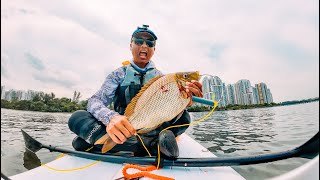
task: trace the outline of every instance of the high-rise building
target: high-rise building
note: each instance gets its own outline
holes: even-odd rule
[[[269,88],[267,90],[267,103],[269,104],[273,102],[273,99],[272,94]]]
[[[222,83],[222,98],[221,102],[223,107],[227,106],[228,105],[227,100],[228,96],[227,98],[227,92],[226,88],[225,83]]]
[[[273,102],[272,94],[270,90],[265,83],[255,84],[255,87],[251,86],[250,80],[244,79],[240,80],[233,84],[228,84],[227,87],[218,76],[204,76],[200,81],[202,84],[202,89],[204,98],[212,100],[213,95],[215,101],[219,101],[219,107],[224,107],[230,104],[233,105],[235,104],[242,105],[264,104],[267,103],[269,104]]]
[[[249,80],[243,79],[241,80],[239,80],[235,85],[235,92],[236,96],[235,103],[241,105],[248,105],[253,104],[253,100],[251,84]]]
[[[211,101],[214,95],[214,101],[219,101],[219,107],[223,107],[226,106],[226,88],[224,84],[218,76],[205,76],[204,78],[199,81],[202,83],[202,88],[203,94],[205,99],[210,99]]]
[[[5,96],[4,99],[9,101],[17,99],[16,98],[16,93],[13,89],[9,89],[11,90],[5,92]]]
[[[5,97],[5,86],[1,86],[1,99],[4,99]]]
[[[257,88],[252,86],[251,89],[252,87],[252,92],[253,100],[254,98],[253,104],[259,104],[259,99],[258,101],[259,97],[258,93]]]
[[[258,99],[259,104],[266,104],[268,103],[267,92],[267,85],[264,83],[259,83],[254,86],[257,88],[259,100]]]
[[[235,101],[236,97],[235,99],[235,93],[234,86],[235,88],[234,84],[228,84],[226,88],[226,92],[227,96],[226,95],[227,99],[227,105],[229,104],[233,105],[236,104]]]

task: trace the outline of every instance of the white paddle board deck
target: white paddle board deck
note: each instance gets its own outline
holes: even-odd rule
[[[297,168],[282,175],[275,177],[269,180],[304,180],[302,179],[309,180],[319,180],[319,155],[318,155],[310,161]]]
[[[64,171],[58,171],[52,170],[44,166],[37,167],[26,172],[9,177],[10,179],[17,180],[54,180],[58,179],[79,180],[86,180],[99,179],[112,180],[123,177],[122,170],[125,164],[120,164],[104,162],[98,162],[92,166],[77,170],[68,171],[77,168],[82,168],[97,161],[88,159],[66,155],[46,164],[50,167]],[[168,166],[158,170],[150,171],[154,174],[165,176],[179,180],[180,179],[186,180],[187,179],[199,179],[203,180],[207,179],[224,180],[226,179],[239,180],[245,179],[233,169],[230,167],[172,167]],[[216,157],[215,155],[187,135],[183,134],[179,137],[178,141],[180,157],[196,158],[205,157]],[[128,169],[127,173],[131,174],[138,171],[132,169]],[[149,178],[140,178],[144,180]]]

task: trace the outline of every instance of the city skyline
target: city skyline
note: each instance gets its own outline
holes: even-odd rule
[[[94,94],[101,86],[106,76],[111,72],[122,65],[122,62],[132,58],[130,50],[130,38],[135,29],[143,24],[148,24],[158,37],[155,53],[152,59],[158,69],[165,73],[188,71],[200,71],[200,74],[208,74],[222,78],[226,85],[234,83],[241,79],[248,79],[253,84],[264,82],[272,90],[273,98],[275,102],[319,96],[319,1],[284,0],[277,4],[271,1],[249,1],[241,0],[233,2],[214,0],[206,0],[199,2],[173,0],[168,7],[165,3],[149,1],[142,6],[134,2],[126,2],[128,6],[123,6],[123,2],[85,1],[80,3],[73,1],[66,3],[62,1],[35,1],[3,0],[1,4],[1,22],[5,25],[1,27],[1,84],[5,85],[7,89],[33,89],[45,92],[55,92],[57,97],[70,96],[71,91],[81,92],[84,98]],[[150,13],[146,16],[137,12],[143,12],[146,8],[156,13]]]
[[[255,97],[253,96],[258,96],[259,93],[253,91],[257,91],[257,85],[262,85],[267,87],[266,83],[261,82],[252,86],[250,80],[242,79],[232,84],[227,84],[227,85],[217,76],[210,76],[206,75],[201,78],[200,81],[201,82],[203,86],[202,90],[203,90],[204,97],[202,98],[208,99],[212,99],[212,94],[208,94],[214,92],[211,90],[207,91],[207,84],[203,82],[205,78],[212,77],[214,80],[214,86],[223,86],[222,91],[225,91],[223,92],[219,92],[214,96],[219,97],[219,93],[221,94],[224,93],[223,96],[227,99],[223,99],[220,103],[220,107],[222,103],[223,106],[230,104],[241,104],[245,105],[254,104],[262,104],[266,103],[270,104],[272,102],[279,103],[287,101],[298,100],[303,100],[301,99],[288,99],[284,101],[276,102],[273,100],[273,96],[271,92],[270,88],[265,88],[268,92],[270,94],[268,98],[266,94],[264,94],[265,98],[261,98],[267,100],[267,102],[262,101],[262,102],[257,101],[256,103],[255,100],[259,99],[259,97]],[[235,102],[235,98],[231,97],[236,96],[235,85],[240,82],[244,82],[242,81],[248,81],[249,83],[248,87],[252,90],[249,91],[252,93],[249,97],[249,98],[253,98],[252,103]],[[9,90],[6,90],[5,85],[1,85],[1,99],[11,100],[9,99],[11,98],[5,98],[5,94],[6,92],[8,97],[8,91],[15,91],[19,93],[20,93],[20,97],[23,97],[22,100],[32,100],[30,94],[39,93],[39,92],[48,93],[55,93],[54,91],[46,92],[41,91],[37,90],[23,89],[14,89],[10,88]],[[71,93],[70,91],[70,96],[55,96],[58,98],[67,97],[65,98],[70,98],[74,95],[74,91],[72,91]],[[85,100],[89,98],[90,97],[82,97],[84,98],[80,98],[80,100]],[[304,98],[304,99],[315,98],[313,97],[306,97],[308,98]],[[214,89],[219,91],[219,89],[215,88]],[[22,93],[26,93],[30,95],[27,95]],[[249,88],[245,88],[243,89],[247,89]],[[25,97],[29,98],[25,99]],[[223,102],[226,101],[228,102]]]
[[[250,80],[244,79],[239,80],[235,83],[226,85],[218,76],[206,76],[201,78],[201,82],[203,86],[202,91],[203,89],[204,99],[212,99],[214,95],[214,100],[219,102],[219,107],[224,107],[228,105],[244,105],[265,104],[269,104],[273,103],[273,96],[271,92],[270,88],[268,88],[266,84],[262,82],[252,86]]]

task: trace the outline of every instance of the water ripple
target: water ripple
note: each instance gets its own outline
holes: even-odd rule
[[[200,123],[193,126],[189,127],[186,133],[199,142],[209,150],[218,156],[228,156],[226,157],[239,156],[256,155],[287,150],[299,146],[319,131],[319,102],[304,104],[278,107],[255,109],[224,111],[214,112],[212,116]],[[39,141],[70,148],[72,140],[75,136],[68,128],[67,121],[71,114],[69,113],[47,113],[1,109],[1,161],[4,162],[4,173],[9,176],[23,172],[33,167],[25,167],[22,162],[25,153],[24,144],[20,129],[24,129]],[[241,175],[248,179],[263,179],[272,177],[283,173],[295,168],[309,160],[295,158],[271,163],[255,165],[234,167]],[[39,151],[42,163],[46,163],[55,159],[59,155],[45,151]],[[207,114],[207,112],[189,113],[194,121],[200,119]]]

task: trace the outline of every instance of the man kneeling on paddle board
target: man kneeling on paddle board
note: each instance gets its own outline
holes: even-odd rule
[[[98,145],[93,146],[99,139],[107,133],[117,145],[108,152],[129,151],[133,152],[135,156],[145,156],[147,153],[140,140],[135,136],[136,131],[124,115],[125,110],[130,101],[139,91],[143,85],[148,83],[151,78],[163,75],[160,71],[155,68],[155,64],[151,59],[154,53],[157,37],[154,32],[150,30],[148,25],[143,25],[143,27],[138,27],[133,33],[131,38],[130,49],[132,53],[132,60],[124,62],[123,66],[110,73],[106,78],[102,86],[88,101],[87,111],[77,111],[71,115],[68,123],[70,130],[74,132],[77,136],[72,143],[73,147],[77,150],[84,151],[94,146],[95,151],[102,148]],[[160,146],[160,152],[165,156],[169,158],[178,158],[179,152],[175,137],[185,132],[188,126],[176,127],[165,131],[159,135],[160,131],[170,126],[186,124],[190,124],[190,117],[188,112],[185,110],[170,121],[164,123],[154,130],[140,136],[143,142],[152,155],[157,155],[158,151],[158,143]],[[202,85],[196,80],[186,84],[186,92],[191,95],[202,97]],[[115,111],[107,108],[113,101]],[[191,100],[189,106],[193,103]]]

